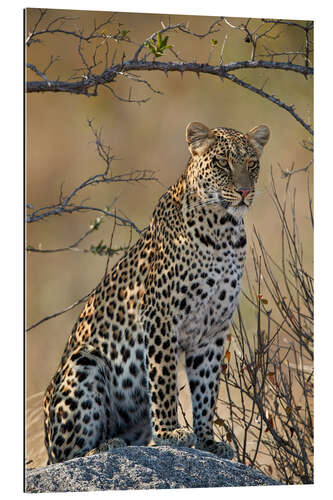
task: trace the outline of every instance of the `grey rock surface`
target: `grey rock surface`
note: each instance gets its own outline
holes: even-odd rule
[[[241,486],[275,485],[280,484],[258,471],[241,464],[219,458],[210,453],[188,448],[173,448],[164,446],[154,447],[141,447],[131,446],[92,456],[73,459],[63,463],[51,465],[26,471],[26,492],[56,492],[110,490],[120,490],[194,488]]]

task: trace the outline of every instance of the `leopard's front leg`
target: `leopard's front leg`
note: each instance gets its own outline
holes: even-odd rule
[[[201,346],[192,351],[186,352],[186,371],[190,387],[193,412],[193,426],[197,439],[196,448],[208,451],[227,459],[232,459],[234,454],[233,449],[227,443],[215,441],[213,434],[213,419],[218,395],[219,383],[219,378],[221,370],[221,363],[223,352],[223,347],[224,337],[220,336],[215,339],[215,341],[207,345]]]
[[[173,333],[170,326],[171,322],[157,315],[152,319],[147,319],[144,323],[144,328],[148,335],[148,355],[150,386],[152,409],[152,430],[154,442],[158,445],[165,445],[190,447],[196,444],[196,437],[194,433],[188,429],[179,425],[177,413],[177,374],[178,342],[177,335]]]

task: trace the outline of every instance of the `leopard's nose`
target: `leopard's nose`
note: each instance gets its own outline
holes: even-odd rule
[[[243,199],[245,199],[247,195],[248,195],[251,190],[248,188],[239,188],[235,191],[241,195]]]

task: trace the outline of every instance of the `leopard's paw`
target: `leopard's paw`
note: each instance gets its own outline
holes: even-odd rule
[[[211,439],[206,440],[198,441],[196,445],[196,448],[204,451],[208,451],[222,458],[230,460],[234,457],[234,450],[230,445],[223,441],[218,442]]]
[[[85,456],[87,456],[94,455],[99,453],[108,452],[116,448],[126,446],[126,444],[124,440],[120,438],[113,438],[101,444],[95,448],[86,453]]]
[[[184,427],[180,427],[170,431],[165,431],[159,433],[153,437],[154,441],[157,445],[168,445],[180,447],[193,447],[196,443],[196,438],[195,433]]]

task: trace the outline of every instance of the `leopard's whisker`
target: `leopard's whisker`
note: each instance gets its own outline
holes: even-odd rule
[[[189,209],[192,209],[201,207],[209,205],[218,203],[218,201],[216,200],[203,200],[196,203],[190,204],[188,206]]]

